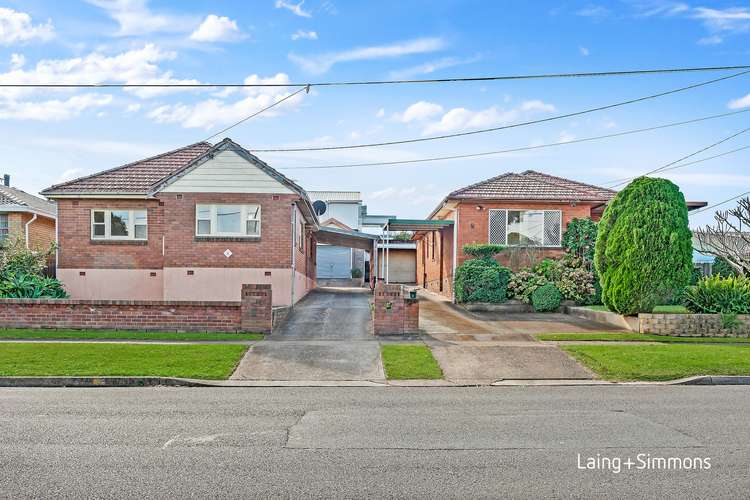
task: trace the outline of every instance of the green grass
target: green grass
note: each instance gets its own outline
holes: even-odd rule
[[[660,305],[654,307],[652,313],[659,314],[686,314],[690,313],[684,306],[680,305]],[[611,312],[605,305],[591,305],[589,306],[585,306],[585,308],[592,310],[598,311]]]
[[[113,339],[134,340],[172,340],[181,341],[204,340],[262,340],[263,335],[256,333],[212,333],[190,332],[185,333],[173,332],[153,332],[110,330],[82,330],[28,329],[0,329],[0,339],[56,339],[63,340],[74,339],[97,340]]]
[[[750,343],[750,338],[736,337],[676,337],[646,334],[632,333],[605,333],[563,333],[541,334],[536,335],[537,339],[543,341],[610,341],[633,342],[650,342],[673,343]]]
[[[750,347],[746,346],[688,345],[665,344],[661,345],[572,345],[562,347],[569,353],[604,379],[622,381],[663,381],[698,375],[750,375]]]
[[[247,348],[243,345],[125,344],[85,343],[0,343],[0,376],[147,376],[180,377],[202,379],[227,379],[233,371]]]
[[[429,348],[423,345],[412,345],[395,344],[381,346],[381,350],[382,358],[387,378],[400,380],[409,379],[441,379],[443,375],[441,370],[437,362],[434,358]]]

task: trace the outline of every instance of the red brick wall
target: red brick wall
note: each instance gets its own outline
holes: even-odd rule
[[[31,249],[36,250],[47,250],[55,242],[56,236],[55,219],[39,216],[29,227],[29,244]]]
[[[271,333],[273,326],[272,295],[272,288],[270,284],[246,284],[242,286],[241,297],[242,302],[241,321],[241,326],[243,331],[263,333]]]
[[[411,299],[404,297],[403,285],[389,284],[378,281],[375,286],[373,301],[374,306],[373,317],[373,331],[375,335],[395,335],[407,333],[417,333],[419,329],[419,304],[417,299]]]
[[[452,284],[453,226],[442,229],[425,233],[421,240],[417,241],[417,284],[427,289],[451,297]]]
[[[458,266],[469,257],[462,252],[463,245],[473,243],[489,243],[489,209],[522,209],[545,210],[561,210],[563,232],[571,219],[590,217],[592,205],[580,203],[575,206],[565,203],[523,202],[517,201],[501,202],[480,201],[476,202],[461,202],[458,206],[459,217],[457,246],[458,252]],[[422,287],[425,268],[427,273],[427,289],[445,296],[451,297],[452,273],[452,248],[453,228],[446,228],[438,232],[428,233],[417,243],[417,274],[418,284]],[[543,258],[562,256],[563,250],[556,248],[533,249],[520,248],[507,250],[497,257],[498,262],[515,270],[532,265]],[[438,251],[443,242],[443,286],[441,291],[440,267]],[[432,234],[438,235],[435,239],[436,258],[432,259]],[[427,250],[426,263],[423,267],[423,255],[425,247]]]

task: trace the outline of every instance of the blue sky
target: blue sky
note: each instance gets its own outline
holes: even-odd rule
[[[297,82],[494,75],[744,64],[750,61],[750,5],[734,2],[619,1],[615,2],[368,1],[338,0],[169,1],[127,0],[51,1],[31,0],[0,2],[0,83],[37,82],[66,83],[240,82],[245,81]],[[310,190],[360,190],[371,211],[410,217],[425,217],[445,194],[455,189],[507,171],[537,170],[599,185],[654,169],[748,126],[748,114],[613,139],[489,157],[400,166],[321,170],[284,168],[452,155],[565,141],[750,108],[750,74],[699,89],[617,109],[544,124],[448,140],[334,152],[270,153],[259,156]],[[249,148],[320,146],[376,142],[467,131],[567,113],[680,87],[720,76],[716,73],[401,86],[320,88],[293,98],[225,134]],[[289,94],[294,89],[278,88],[230,91],[215,88],[200,90],[0,90],[0,125],[3,171],[11,174],[16,186],[35,193],[47,186],[204,139],[229,124]],[[749,150],[669,172],[689,199],[717,202],[750,189]],[[706,153],[698,158],[750,145],[750,132]],[[693,217],[694,225],[711,221],[709,213]]]

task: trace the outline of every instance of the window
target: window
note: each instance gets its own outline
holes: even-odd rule
[[[120,240],[139,240],[144,241],[148,239],[147,230],[147,210],[96,209],[91,211],[91,239]]]
[[[521,210],[489,209],[489,243],[513,246],[530,246],[557,247],[561,246],[562,220],[561,210]]]
[[[237,237],[260,237],[260,205],[216,205],[198,204],[196,208],[196,236]]]
[[[9,229],[8,214],[0,214],[0,241],[6,239],[9,233]]]

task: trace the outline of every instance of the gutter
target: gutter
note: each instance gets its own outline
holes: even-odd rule
[[[29,228],[31,224],[37,220],[38,215],[35,212],[33,216],[25,225],[25,240],[26,248],[30,250],[30,241]]]

